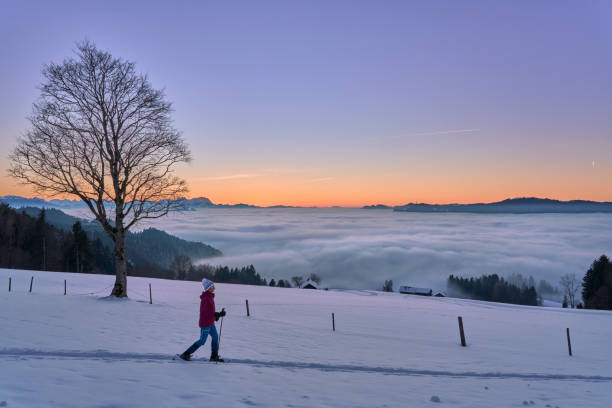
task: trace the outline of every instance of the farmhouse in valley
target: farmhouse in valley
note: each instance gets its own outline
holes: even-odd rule
[[[429,288],[422,288],[407,286],[400,286],[399,291],[402,294],[409,294],[425,296],[432,296],[433,291]]]
[[[300,285],[300,288],[305,289],[319,289],[319,285],[314,281],[310,279],[308,279]]]

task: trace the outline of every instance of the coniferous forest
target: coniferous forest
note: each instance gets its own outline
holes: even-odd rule
[[[28,269],[88,273],[114,273],[114,266],[112,254],[109,248],[103,245],[99,239],[91,240],[84,231],[80,222],[76,221],[70,230],[59,229],[47,222],[45,210],[41,210],[36,218],[15,210],[6,205],[0,204],[0,267],[16,269]]]
[[[496,274],[484,275],[478,278],[463,278],[450,275],[447,282],[447,289],[450,296],[465,297],[477,300],[526,305],[538,306],[538,296],[535,287],[524,285],[519,287],[508,282]]]

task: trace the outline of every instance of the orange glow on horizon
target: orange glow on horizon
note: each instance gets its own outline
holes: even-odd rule
[[[206,197],[216,204],[250,204],[264,207],[278,205],[309,207],[328,207],[332,206],[353,207],[380,204],[392,206],[414,203],[445,204],[456,203],[460,204],[501,201],[508,198],[531,197],[572,200],[612,201],[612,193],[606,170],[595,174],[572,172],[560,175],[552,172],[534,177],[529,170],[519,171],[497,171],[490,174],[476,173],[468,169],[461,173],[442,172],[430,173],[426,176],[397,174],[362,174],[348,173],[343,175],[323,176],[285,175],[246,177],[242,173],[235,177],[197,177],[193,174],[184,174],[189,188],[188,198]],[[0,183],[0,195],[17,195],[25,197],[58,198],[76,199],[71,196],[50,197],[37,194],[29,187],[17,184],[6,176]]]

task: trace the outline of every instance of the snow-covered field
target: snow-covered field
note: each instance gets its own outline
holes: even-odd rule
[[[181,352],[197,338],[200,283],[128,278],[130,300],[105,299],[115,278],[111,276],[5,270],[0,272],[0,383],[0,407],[251,407],[421,407],[442,406],[465,407],[609,407],[612,403],[612,316],[610,312],[527,307],[445,298],[427,298],[369,291],[316,291],[221,284],[217,284],[216,304],[228,311],[222,328],[221,353],[230,362],[218,365],[205,362],[211,350],[208,343],[196,353],[195,362],[172,361],[172,354]],[[468,346],[461,348],[456,316],[463,316]],[[568,357],[565,328],[570,327],[574,356]],[[152,283],[153,305],[148,304],[148,283]],[[252,316],[247,318],[244,301],[248,298]],[[331,329],[331,312],[335,312],[336,332]],[[35,277],[32,293],[27,293],[31,275]],[[68,296],[63,296],[63,279],[68,281]],[[12,293],[8,293],[8,278],[12,277]]]

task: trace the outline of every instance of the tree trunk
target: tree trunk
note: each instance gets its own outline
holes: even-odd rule
[[[115,258],[116,278],[114,287],[111,293],[111,296],[122,297],[127,297],[127,271],[126,254],[125,235],[125,231],[118,231],[115,237],[115,248],[114,252]]]

